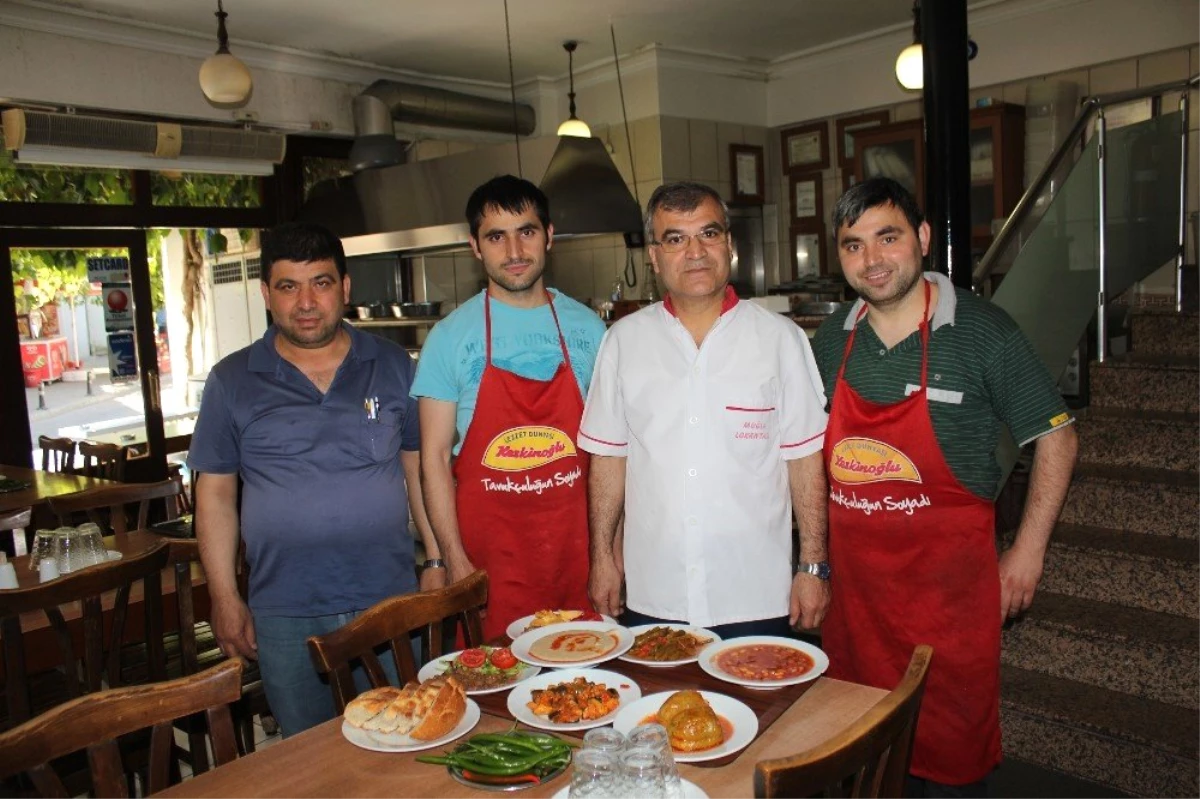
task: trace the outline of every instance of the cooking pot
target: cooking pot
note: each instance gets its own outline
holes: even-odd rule
[[[440,316],[441,305],[441,301],[434,302],[418,302],[402,303],[399,305],[400,311],[400,316],[405,318],[424,317],[435,317]]]

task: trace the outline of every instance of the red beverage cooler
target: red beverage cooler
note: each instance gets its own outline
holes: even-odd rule
[[[26,388],[37,388],[41,382],[61,379],[67,360],[67,341],[65,337],[52,337],[39,339],[21,339],[21,357]]]

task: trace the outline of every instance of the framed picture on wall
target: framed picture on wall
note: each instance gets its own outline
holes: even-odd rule
[[[807,230],[791,230],[791,251],[794,279],[819,276],[827,272],[825,232],[823,228],[817,231]]]
[[[782,161],[785,172],[798,171],[808,171],[828,168],[830,163],[829,156],[829,146],[826,121],[787,128],[781,131]]]
[[[852,170],[855,152],[854,145],[854,131],[886,124],[889,120],[889,111],[882,110],[836,120],[836,135],[838,151],[838,164],[844,170]]]
[[[730,144],[731,203],[742,205],[761,205],[764,201],[764,150],[761,146],[740,144]]]
[[[794,173],[789,176],[789,191],[792,213],[790,225],[793,227],[810,229],[823,225],[824,218],[822,176],[818,171],[813,173]]]

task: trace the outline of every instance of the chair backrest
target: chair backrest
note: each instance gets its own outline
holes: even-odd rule
[[[85,476],[119,481],[123,481],[125,477],[125,465],[127,458],[126,448],[115,444],[81,441],[78,445],[78,450],[82,460],[80,471]]]
[[[68,523],[71,519],[84,514],[103,529],[117,534],[148,527],[150,504],[156,500],[163,499],[166,518],[174,518],[177,507],[175,499],[183,488],[179,482],[168,479],[155,483],[123,483],[119,485],[103,486],[46,500],[47,505],[58,517],[61,523]]]
[[[372,687],[387,685],[388,679],[374,650],[386,645],[390,648],[401,683],[416,679],[418,667],[413,658],[409,634],[414,631],[421,631],[431,658],[441,656],[445,634],[461,627],[467,647],[482,644],[482,628],[479,611],[487,601],[488,578],[485,571],[477,571],[466,578],[445,588],[393,597],[378,603],[344,626],[327,635],[308,637],[309,650],[318,673],[328,674],[335,704],[339,714],[358,693],[352,674],[354,664],[361,661]]]
[[[23,772],[27,774],[41,796],[70,796],[50,761],[81,750],[87,750],[94,795],[109,797],[132,796],[117,739],[132,732],[152,728],[147,796],[169,786],[174,721],[200,712],[205,713],[211,733],[214,758],[218,767],[237,758],[229,704],[237,700],[241,692],[241,660],[233,659],[195,675],[156,684],[107,690],[72,700],[0,735],[0,778]]]
[[[31,521],[31,507],[23,508],[0,512],[0,532],[8,532],[21,529],[28,527]]]
[[[41,435],[38,439],[38,445],[42,452],[41,470],[46,472],[73,473],[75,468],[76,443],[73,439],[65,437],[57,438]]]
[[[71,698],[99,690],[103,677],[111,688],[121,684],[120,649],[125,636],[130,596],[135,584],[141,581],[148,678],[152,682],[165,679],[161,574],[168,561],[169,547],[166,541],[159,541],[145,552],[70,573],[49,582],[0,591],[0,634],[4,653],[5,683],[9,724],[20,723],[31,717],[33,708],[21,618],[21,614],[39,612],[44,613],[59,646],[67,696]],[[82,631],[82,651],[76,651],[76,639],[61,606],[72,606],[79,602]],[[105,625],[105,610],[111,610],[111,624]]]
[[[902,797],[911,756],[913,739],[926,678],[933,651],[929,645],[919,645],[915,649],[904,677],[894,690],[842,733],[811,749],[791,757],[761,761],[755,765],[754,790],[756,797],[807,797],[816,795],[862,797]]]

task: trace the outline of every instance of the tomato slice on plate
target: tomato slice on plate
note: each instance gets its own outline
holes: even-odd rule
[[[474,669],[483,666],[487,658],[486,652],[479,648],[473,648],[462,651],[458,657],[459,662],[463,667]]]
[[[506,670],[513,667],[518,663],[517,659],[512,653],[508,647],[493,649],[489,656],[492,665],[501,670]]]
[[[576,621],[585,622],[598,622],[603,621],[603,616],[597,612],[593,611],[584,611],[582,615],[577,618]]]

